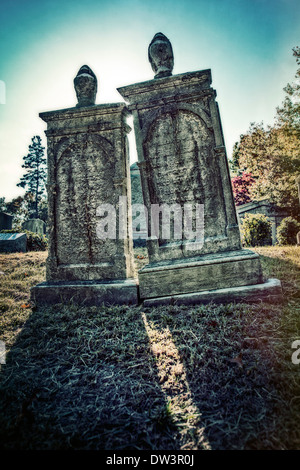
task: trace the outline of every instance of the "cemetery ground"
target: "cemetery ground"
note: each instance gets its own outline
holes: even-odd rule
[[[300,338],[300,247],[264,247],[255,249],[262,257],[264,275],[282,280],[284,299],[283,305],[258,304],[198,305],[186,307],[173,305],[156,308],[121,306],[83,308],[72,305],[61,305],[36,310],[29,300],[29,288],[44,280],[46,252],[35,252],[0,255],[0,338],[6,345],[6,364],[0,365],[0,449],[45,449],[58,450],[71,449],[136,450],[265,449],[300,449],[300,364],[292,363],[292,342]],[[140,248],[135,250],[135,260],[138,268],[147,262],[146,251]]]

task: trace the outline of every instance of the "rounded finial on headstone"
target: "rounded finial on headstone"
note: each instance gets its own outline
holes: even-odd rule
[[[157,33],[153,38],[148,48],[148,57],[152,68],[155,73],[154,79],[171,76],[174,64],[174,60],[172,46],[170,41],[165,35],[161,33]]]
[[[97,91],[97,79],[95,75],[91,69],[87,65],[83,65],[79,70],[74,80],[74,85],[78,102],[77,107],[90,106],[95,104],[96,95]]]

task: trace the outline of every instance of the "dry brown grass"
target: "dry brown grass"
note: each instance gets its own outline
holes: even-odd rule
[[[295,247],[269,247],[255,250],[261,253],[265,274],[282,279],[285,301],[283,305],[214,305],[187,307],[172,306],[148,309],[127,307],[80,308],[73,305],[61,305],[46,309],[33,310],[25,307],[29,300],[29,288],[44,278],[45,252],[20,255],[0,255],[0,282],[1,288],[0,311],[0,339],[6,342],[8,352],[6,365],[2,366],[0,377],[0,446],[4,449],[111,449],[191,450],[210,449],[300,449],[300,439],[298,423],[300,407],[300,366],[291,363],[291,343],[300,337],[300,309],[299,305],[300,269],[299,250]],[[147,260],[144,250],[140,248],[134,254],[140,268]]]

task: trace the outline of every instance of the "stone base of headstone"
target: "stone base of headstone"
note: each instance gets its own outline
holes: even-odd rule
[[[283,299],[281,285],[280,281],[276,279],[268,279],[265,283],[254,285],[220,289],[199,292],[187,294],[175,295],[157,298],[145,299],[143,303],[143,307],[153,307],[161,305],[168,305],[172,304],[179,305],[184,305],[207,304],[211,302],[221,304],[236,302],[245,303],[259,303],[263,302],[274,303],[281,303]]]
[[[280,281],[273,283],[264,283],[259,255],[249,250],[242,250],[174,260],[166,260],[148,264],[139,271],[139,294],[145,305],[154,305],[170,303],[176,300],[182,303],[198,303],[215,300],[226,302],[245,298],[247,296],[253,300],[257,294],[258,301],[262,292],[271,300],[272,296],[277,301],[282,296],[281,292]]]
[[[15,252],[26,252],[27,250],[27,237],[25,233],[0,233],[0,252],[12,253]]]
[[[50,281],[41,283],[31,288],[31,301],[37,306],[47,306],[61,303],[66,304],[74,304],[82,306],[117,305],[135,305],[138,303],[137,282],[132,279],[124,279],[126,280],[104,281],[74,281],[58,282]]]

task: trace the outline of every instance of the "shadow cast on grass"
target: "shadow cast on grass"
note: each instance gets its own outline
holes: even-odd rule
[[[168,414],[167,404],[158,381],[156,365],[141,317],[139,308],[115,307],[80,308],[60,305],[47,309],[36,310],[30,317],[9,353],[1,374],[0,391],[0,445],[2,449],[178,449],[178,436]]]
[[[299,267],[290,261],[262,257],[266,277],[277,277],[283,280],[283,290],[286,297],[284,305],[215,305],[184,307],[174,305],[152,309],[125,307],[82,308],[62,305],[34,311],[7,356],[7,363],[2,367],[0,379],[0,448],[5,449],[104,449],[115,450],[139,449],[148,450],[237,449],[284,449],[299,448],[300,440],[297,418],[300,412],[299,389],[299,367],[291,364],[291,343],[300,332],[299,307]]]
[[[294,299],[300,299],[300,247],[290,246],[272,246],[270,247],[255,247],[254,251],[259,254],[265,278],[277,278],[281,280],[284,299],[286,303]]]
[[[293,247],[257,249],[261,257],[265,278],[274,277],[281,279],[284,298],[283,305],[274,305],[259,303],[255,305],[235,304],[186,307],[173,305],[163,308],[144,309],[144,321],[154,352],[159,357],[165,356],[158,368],[164,391],[170,394],[171,410],[178,414],[178,408],[184,409],[184,402],[187,395],[194,417],[194,429],[200,429],[210,449],[297,449],[300,445],[300,433],[297,421],[300,411],[299,393],[300,389],[299,366],[291,363],[292,352],[291,345],[293,341],[300,338],[300,309],[299,304],[300,290],[299,249]],[[179,382],[184,383],[182,390],[182,397],[176,396],[170,392]]]
[[[300,411],[299,389],[300,391],[299,367],[291,362],[292,349],[291,344],[300,330],[299,307],[297,313],[293,308],[263,304],[250,306],[241,304],[215,305],[211,304],[206,306],[185,307],[173,305],[162,309],[145,309],[150,338],[159,337],[162,349],[173,350],[173,363],[181,364],[181,368],[178,372],[186,384],[185,388],[189,390],[189,398],[198,416],[197,426],[202,428],[210,449],[225,450],[270,449],[298,449],[300,444],[300,434],[297,421]],[[155,344],[156,351],[160,352],[160,346]]]

